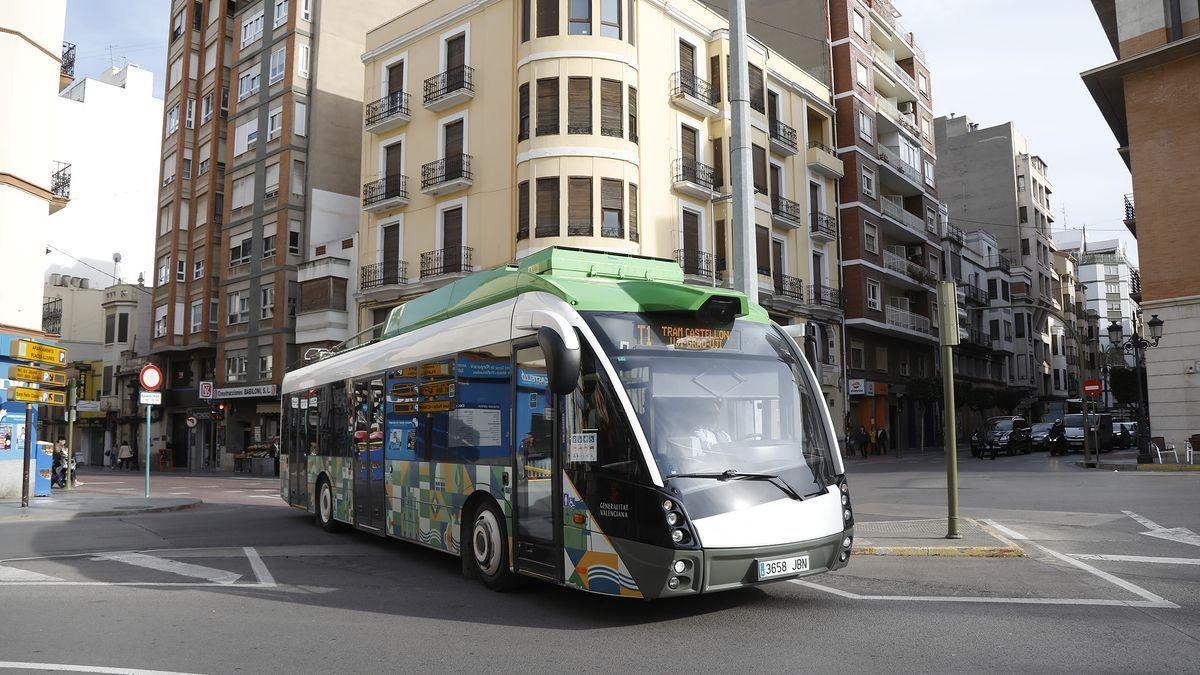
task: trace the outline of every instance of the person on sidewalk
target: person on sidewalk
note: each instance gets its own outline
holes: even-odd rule
[[[876,441],[878,445],[880,454],[886,456],[888,448],[888,435],[886,427],[880,429],[877,434]]]
[[[128,469],[130,460],[133,454],[132,449],[126,440],[122,439],[121,445],[119,447],[117,455],[117,462],[116,467],[120,469]]]
[[[865,427],[860,425],[859,429],[856,433],[856,444],[862,459],[867,459],[869,450],[869,437]]]
[[[877,437],[877,432],[874,426],[868,432],[868,455],[874,455],[878,454]]]

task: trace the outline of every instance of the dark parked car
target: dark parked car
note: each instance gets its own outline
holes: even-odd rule
[[[998,452],[1003,451],[1010,455],[1021,453],[1028,453],[1032,451],[1032,444],[1029,424],[1023,417],[1015,416],[989,418],[983,431],[983,446],[980,456],[991,453],[993,459]]]
[[[1063,424],[1059,421],[1053,422],[1043,422],[1032,425],[1031,430],[1031,441],[1034,449],[1040,451],[1049,451],[1051,455],[1066,454],[1067,450]]]

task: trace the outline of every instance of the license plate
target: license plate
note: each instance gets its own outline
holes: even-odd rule
[[[757,561],[758,571],[758,580],[797,574],[810,570],[809,555],[800,555],[791,557]]]

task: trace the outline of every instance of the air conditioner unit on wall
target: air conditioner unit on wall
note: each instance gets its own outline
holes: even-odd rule
[[[906,101],[898,103],[898,108],[901,113],[906,115],[913,114],[915,105],[913,101]]]

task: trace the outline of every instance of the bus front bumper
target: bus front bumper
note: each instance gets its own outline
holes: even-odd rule
[[[849,551],[842,546],[844,537],[854,537],[851,529],[834,535],[809,541],[762,547],[708,549],[703,550],[703,567],[702,592],[712,592],[757,585],[817,574],[841,568],[847,564]],[[800,573],[760,579],[758,562],[793,558],[808,555],[808,569]],[[846,560],[840,558],[845,550]]]

